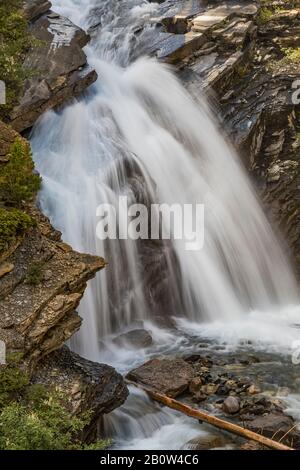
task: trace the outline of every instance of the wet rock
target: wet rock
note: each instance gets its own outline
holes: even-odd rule
[[[221,436],[216,435],[212,434],[207,434],[209,435],[200,436],[192,439],[185,444],[184,448],[187,450],[207,450],[215,448],[220,448],[224,446],[225,445],[225,441],[223,437]]]
[[[128,379],[147,385],[160,392],[172,397],[175,397],[179,395],[187,389],[194,375],[193,367],[182,359],[154,359],[131,371],[127,375]]]
[[[292,418],[281,413],[269,413],[269,414],[262,416],[257,417],[251,421],[244,421],[245,425],[248,429],[257,433],[262,434],[267,437],[274,438],[276,435],[276,440],[280,440],[284,436],[286,435],[286,438],[282,441],[290,445],[299,446],[300,444],[300,432],[294,426],[294,422]]]
[[[235,414],[239,411],[240,407],[240,402],[238,398],[232,396],[228,396],[223,403],[222,407],[224,412],[228,414]]]
[[[47,0],[24,0],[23,5],[24,3],[24,9],[25,17],[29,20],[27,21],[31,21],[50,10],[51,6],[51,2]]]
[[[192,379],[189,385],[189,392],[193,394],[195,394],[201,390],[201,386],[203,385],[202,379],[200,377],[196,377]]]
[[[141,329],[135,329],[120,335],[114,339],[114,343],[119,345],[136,349],[146,348],[152,345],[153,341],[151,334],[147,330]]]
[[[207,395],[211,395],[216,393],[219,387],[218,384],[210,383],[205,385],[204,384],[201,388],[201,391],[202,393]]]
[[[35,72],[32,77],[27,79],[24,84],[24,91],[17,105],[9,115],[12,126],[19,132],[32,127],[37,118],[47,110],[55,107],[71,99],[83,91],[96,80],[97,75],[87,64],[86,56],[82,49],[89,40],[89,36],[82,30],[67,19],[50,11],[43,13],[49,2],[42,2],[26,1],[25,6],[28,17],[32,19],[30,30],[33,36],[37,39],[37,43],[28,52],[24,61],[24,69]]]
[[[261,392],[261,389],[256,385],[252,384],[247,390],[248,394],[252,395],[257,394]]]
[[[192,400],[196,403],[200,403],[206,400],[207,399],[207,395],[203,393],[200,391],[196,393],[193,396]]]

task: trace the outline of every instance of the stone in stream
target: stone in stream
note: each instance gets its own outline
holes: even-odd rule
[[[263,416],[256,417],[256,418],[250,421],[244,421],[244,426],[248,429],[252,431],[263,435],[270,438],[276,438],[277,441],[286,436],[282,443],[295,447],[300,447],[300,431],[295,428],[295,422],[291,417],[286,415],[282,413],[277,413],[273,412],[275,413],[270,413]]]
[[[206,435],[197,437],[192,439],[185,444],[184,449],[189,450],[206,450],[216,448],[220,448],[224,446],[225,442],[222,436],[217,435],[213,434],[208,434]]]
[[[195,394],[201,390],[201,386],[203,385],[203,382],[201,378],[200,377],[196,377],[192,379],[189,386],[189,392],[193,394]]]
[[[173,359],[153,359],[141,366],[131,371],[127,374],[127,378],[136,382],[139,382],[171,397],[176,397],[185,391],[188,387],[194,375],[194,372],[192,366],[180,358]]]
[[[139,349],[148,347],[152,345],[153,341],[151,334],[147,330],[143,329],[136,329],[127,332],[120,335],[114,339],[114,343],[118,345],[135,349]]]
[[[239,411],[240,407],[240,401],[237,397],[231,396],[230,396],[226,398],[222,405],[223,411],[228,414],[235,414]]]

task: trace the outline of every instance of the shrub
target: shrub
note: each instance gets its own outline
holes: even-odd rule
[[[264,24],[270,21],[271,21],[272,17],[273,17],[273,13],[270,9],[266,8],[262,8],[260,11],[258,16],[257,19],[260,24]]]
[[[73,416],[64,404],[65,400],[62,394],[54,390],[50,390],[41,385],[30,384],[26,373],[19,368],[18,361],[8,358],[8,366],[0,368],[0,405],[0,450],[57,450],[76,449],[93,450],[106,448],[111,443],[107,441],[101,441],[88,445],[83,444],[78,437],[88,422],[89,414],[78,417]]]
[[[30,264],[27,270],[25,281],[27,284],[35,286],[39,284],[42,281],[43,277],[43,269],[44,263],[42,262],[35,262],[31,264]]]
[[[5,119],[15,104],[22,90],[24,81],[28,77],[28,72],[23,67],[23,62],[25,53],[33,44],[33,40],[29,32],[27,21],[23,15],[22,8],[22,0],[13,0],[5,1],[1,0],[0,5],[0,80],[4,81],[6,85],[7,99],[7,104],[0,106],[0,117]]]
[[[7,249],[10,243],[14,241],[17,236],[20,235],[33,225],[33,221],[30,216],[18,209],[12,209],[8,210],[4,208],[0,208],[0,251]]]
[[[41,179],[39,175],[33,173],[34,165],[31,155],[30,144],[23,139],[16,138],[10,150],[8,163],[1,166],[0,171],[0,200],[3,204],[8,205],[21,206],[22,201],[30,199],[34,196],[39,189],[41,184]]]

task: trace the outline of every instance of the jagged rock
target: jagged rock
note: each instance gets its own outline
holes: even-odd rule
[[[81,320],[75,311],[85,290],[86,282],[95,275],[97,271],[106,265],[103,259],[87,255],[83,255],[75,252],[69,247],[67,252],[65,245],[58,241],[54,241],[42,234],[38,226],[28,233],[23,242],[6,260],[15,266],[10,275],[0,279],[0,294],[2,298],[0,313],[1,339],[7,341],[7,348],[19,349],[18,345],[21,338],[23,351],[34,362],[51,351],[59,347],[79,329]],[[47,280],[43,279],[38,286],[32,286],[26,283],[26,271],[35,261],[42,262],[45,267],[56,275]]]
[[[194,374],[192,366],[183,360],[181,359],[153,359],[141,366],[129,372],[127,376],[130,380],[136,381],[151,387],[156,390],[172,397],[176,397],[182,393],[188,388],[189,384],[192,379]]]
[[[25,11],[33,21],[30,24],[30,30],[32,34],[38,41],[27,54],[24,61],[24,68],[35,72],[32,77],[25,80],[23,96],[19,99],[19,103],[10,114],[11,125],[19,132],[31,127],[40,115],[47,110],[57,106],[71,99],[83,91],[96,80],[97,76],[96,72],[88,66],[86,56],[82,49],[89,41],[89,37],[83,30],[76,26],[68,19],[49,11],[43,12],[47,5],[43,2],[26,1],[25,6]],[[38,12],[44,13],[37,17]]]
[[[70,351],[68,347],[65,346],[50,354],[44,359],[40,361],[32,378],[32,382],[42,384],[48,387],[54,387],[59,390],[62,391],[68,402],[70,409],[76,414],[87,411],[92,413],[91,420],[95,427],[95,420],[99,419],[102,414],[110,413],[114,409],[122,405],[125,401],[128,395],[128,390],[121,375],[112,367],[104,364],[96,363],[89,361]]]
[[[24,3],[24,9],[25,17],[30,21],[34,20],[34,19],[50,10],[51,6],[52,5],[50,1],[46,0],[24,0],[23,5]]]
[[[136,349],[145,348],[151,346],[153,341],[151,334],[147,330],[141,329],[135,329],[120,335],[114,339],[114,343],[119,345]]]

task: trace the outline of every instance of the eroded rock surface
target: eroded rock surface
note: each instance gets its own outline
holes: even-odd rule
[[[12,111],[10,115],[11,125],[20,132],[31,127],[37,119],[46,111],[68,101],[82,92],[98,78],[96,72],[88,66],[86,55],[82,49],[89,42],[89,36],[81,29],[75,25],[68,19],[50,10],[50,1],[25,0],[24,4],[25,14],[30,22],[30,30],[37,42],[28,52],[24,61],[24,68],[30,71],[30,77],[25,81],[23,95],[20,99],[18,104]]]
[[[117,407],[122,405],[128,396],[128,391],[122,376],[116,372],[114,368],[104,364],[96,363],[89,361],[70,351],[68,347],[65,346],[60,349],[52,353],[40,362],[39,366],[33,378],[33,382],[40,383],[48,387],[54,387],[63,392],[68,401],[71,410],[76,414],[87,411],[92,412],[92,420],[97,419],[100,415],[108,413]]]

